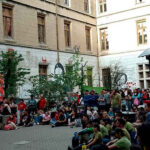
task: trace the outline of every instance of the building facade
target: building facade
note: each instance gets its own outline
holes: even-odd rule
[[[22,54],[25,60],[21,65],[25,67],[30,69],[30,75],[47,74],[54,73],[55,65],[59,62],[65,67],[69,62],[69,58],[73,55],[75,50],[80,50],[81,57],[84,57],[84,61],[88,62],[86,66],[91,67],[90,74],[93,82],[86,82],[93,85],[89,86],[99,86],[98,77],[98,59],[97,55],[98,51],[97,40],[96,13],[96,5],[95,1],[81,0],[77,2],[76,0],[29,0],[31,1],[23,0],[5,0],[0,2],[0,51],[6,51],[11,48],[17,51]],[[24,87],[20,87],[19,94],[20,97],[26,97],[27,93],[26,91],[29,87],[28,82]]]
[[[137,57],[146,49],[150,47],[150,30],[149,26],[150,22],[150,13],[149,15],[150,1],[148,0],[98,0],[97,3],[97,23],[98,43],[99,55],[101,75],[101,81],[103,78],[103,71],[113,64],[118,64],[122,67],[128,78],[128,82],[132,88],[138,87],[143,88],[150,88],[150,79],[148,65],[148,61],[144,58]]]
[[[87,63],[87,66],[92,68],[90,75],[93,82],[86,82],[91,86],[103,86],[104,71],[113,64],[118,63],[124,70],[128,78],[128,82],[133,84],[135,87],[150,88],[150,80],[148,70],[148,61],[144,58],[137,58],[144,50],[150,46],[149,28],[150,20],[150,16],[149,12],[150,4],[150,0],[96,0],[29,0],[4,0],[0,2],[0,51],[6,51],[9,49],[13,49],[22,54],[25,60],[21,65],[30,69],[31,73],[30,75],[45,74],[54,73],[55,66],[59,61],[64,67],[69,64],[69,58],[73,55],[75,50],[80,50],[81,55]],[[24,98],[28,92],[24,92],[29,86],[28,82],[24,87],[20,87],[19,96]]]

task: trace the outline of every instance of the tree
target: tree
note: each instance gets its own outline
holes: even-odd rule
[[[119,62],[115,62],[117,63],[113,63],[107,67],[108,68],[103,69],[103,84],[105,88],[110,89],[110,88],[113,89],[120,89],[127,81],[127,76],[124,72],[124,70],[120,64]]]
[[[44,94],[48,101],[59,101],[64,99],[64,98],[67,94],[67,92],[72,92],[74,88],[74,87],[79,86],[79,87],[82,91],[82,87],[86,78],[86,75],[84,75],[84,69],[86,65],[83,61],[83,58],[80,57],[79,53],[75,53],[69,60],[70,64],[66,65],[66,71],[61,73],[62,74],[51,74],[49,75],[45,78],[40,78],[40,76],[34,76],[30,77],[29,81],[30,81],[32,85],[32,89],[31,89],[27,91],[37,97],[41,96],[40,95],[40,94]]]
[[[21,63],[24,59],[22,55],[17,53],[17,52],[12,49],[10,49],[6,52],[4,52],[2,51],[0,55],[0,74],[4,75],[3,76],[4,81],[4,85],[5,97],[11,96],[15,96],[17,95],[17,91],[18,87],[23,85],[25,83],[26,79],[26,75],[30,73],[28,69],[21,67],[19,67],[20,61]]]

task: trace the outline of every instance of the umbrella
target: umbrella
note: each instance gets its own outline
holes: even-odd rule
[[[150,56],[150,48],[147,49],[139,55],[139,57]]]

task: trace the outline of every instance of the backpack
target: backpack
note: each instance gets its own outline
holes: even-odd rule
[[[134,100],[134,105],[138,106],[139,105],[139,101],[136,97]]]

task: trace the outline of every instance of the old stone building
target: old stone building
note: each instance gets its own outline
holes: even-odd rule
[[[0,51],[6,51],[11,48],[22,54],[25,59],[21,65],[31,69],[31,75],[36,75],[40,73],[49,74],[54,72],[55,65],[59,62],[65,67],[69,62],[69,58],[71,57],[75,50],[80,50],[80,54],[84,57],[84,60],[90,68],[91,82],[86,82],[91,86],[104,86],[102,81],[105,77],[105,72],[111,64],[118,62],[123,68],[128,77],[128,82],[133,82],[135,87],[150,88],[150,80],[147,67],[147,60],[144,58],[138,58],[138,57],[142,51],[149,47],[149,28],[148,24],[150,23],[149,16],[150,0],[72,0],[0,0]],[[20,88],[20,97],[25,97],[27,92],[21,92],[21,91],[27,89],[28,84]]]
[[[88,1],[88,0],[36,0],[6,0],[0,2],[0,36],[0,50],[8,50],[10,47],[22,54],[25,59],[23,66],[31,69],[31,75],[36,75],[40,73],[44,73],[49,74],[54,72],[54,68],[58,61],[65,67],[69,62],[67,61],[72,55],[76,49],[80,49],[81,56],[83,56],[85,62],[88,61],[87,66],[91,66],[91,75],[93,79],[93,82],[87,82],[91,85],[97,86],[99,85],[98,78],[98,68],[97,64],[98,59],[97,55],[98,51],[97,40],[96,13],[96,5],[95,0]],[[20,94],[26,93],[21,91],[27,89],[28,84],[20,88]],[[20,97],[24,97],[26,95],[20,95]]]

